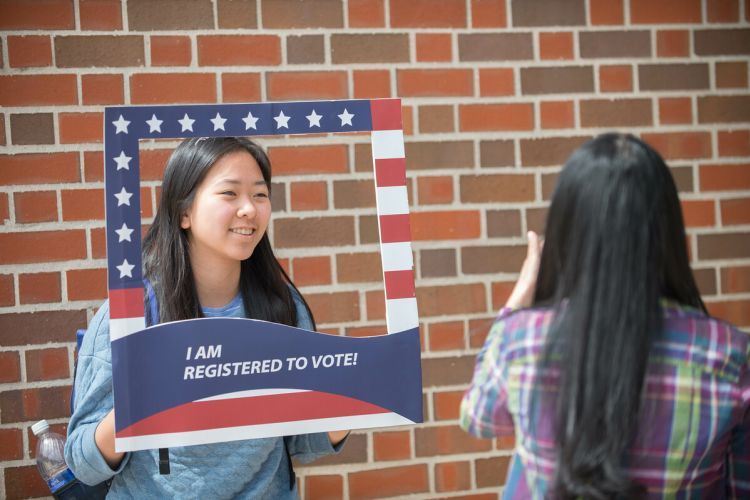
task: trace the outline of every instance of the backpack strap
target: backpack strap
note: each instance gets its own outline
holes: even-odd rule
[[[147,303],[146,326],[151,326],[159,323],[159,314],[157,297],[153,288],[149,280],[144,278],[143,281],[146,293]],[[162,475],[170,474],[170,465],[168,448],[159,448],[159,473]]]

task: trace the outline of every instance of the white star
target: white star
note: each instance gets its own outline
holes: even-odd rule
[[[177,121],[181,124],[181,131],[183,132],[188,131],[188,130],[192,132],[193,130],[193,124],[196,120],[192,119],[185,113],[183,118]]]
[[[245,124],[245,130],[247,130],[251,128],[257,130],[257,128],[256,124],[259,119],[258,117],[254,117],[250,111],[249,111],[247,115],[247,117],[243,118],[242,119]]]
[[[133,194],[126,191],[124,187],[123,187],[119,193],[114,194],[118,201],[118,207],[122,205],[125,205],[130,206],[130,199],[133,195]]]
[[[228,120],[224,118],[217,112],[216,117],[209,120],[213,123],[214,127],[214,131],[221,130],[225,130],[224,125],[224,123]]]
[[[313,109],[311,114],[306,116],[309,122],[309,127],[311,128],[314,126],[320,127],[320,121],[322,117],[322,115],[317,115],[315,110]]]
[[[119,278],[129,277],[132,278],[132,271],[135,266],[128,263],[127,259],[124,259],[122,264],[116,267],[120,272]]]
[[[284,128],[289,128],[288,126],[288,122],[290,118],[290,117],[284,115],[283,111],[280,111],[280,112],[279,116],[275,117],[274,118],[277,124],[277,129]]]
[[[116,128],[116,134],[118,134],[122,132],[126,134],[128,133],[128,126],[130,123],[130,121],[125,120],[122,114],[121,113],[118,120],[112,122],[112,123]]]
[[[158,119],[155,114],[152,114],[152,115],[151,119],[146,121],[146,122],[149,126],[149,131],[150,133],[154,132],[158,132],[161,133],[161,125],[164,121]]]
[[[341,120],[341,126],[348,125],[352,126],[352,119],[355,115],[348,112],[346,108],[345,108],[342,114],[337,115]]]
[[[131,238],[131,234],[134,230],[127,227],[127,226],[124,222],[121,228],[115,230],[118,236],[118,243],[120,242],[127,241],[132,242]]]
[[[129,170],[129,163],[132,158],[125,155],[124,151],[121,151],[120,156],[112,158],[117,164],[117,171],[122,169]]]

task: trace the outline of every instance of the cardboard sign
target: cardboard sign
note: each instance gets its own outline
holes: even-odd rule
[[[414,286],[400,99],[239,104],[109,107],[105,109],[105,180],[108,277],[117,452],[346,429],[391,426],[422,422],[422,399],[418,313]],[[371,131],[388,335],[365,338],[352,338],[322,334],[262,321],[233,318],[205,318],[168,323],[145,328],[141,244],[139,139],[336,133]]]

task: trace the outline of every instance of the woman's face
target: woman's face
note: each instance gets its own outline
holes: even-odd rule
[[[181,227],[187,231],[192,266],[210,266],[217,271],[228,266],[233,266],[250,257],[266,231],[271,216],[271,205],[269,195],[269,188],[255,159],[245,149],[226,154],[213,165],[196,191],[192,206],[181,216]]]

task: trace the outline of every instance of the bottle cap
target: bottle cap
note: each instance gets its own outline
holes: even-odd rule
[[[34,435],[38,435],[48,430],[49,429],[49,425],[47,421],[43,419],[36,423],[32,425],[31,429]]]

